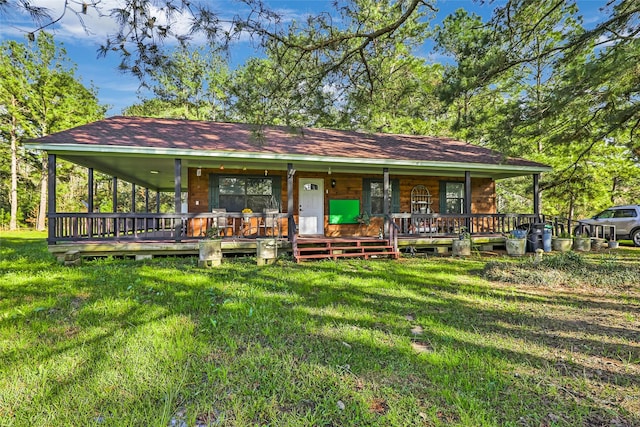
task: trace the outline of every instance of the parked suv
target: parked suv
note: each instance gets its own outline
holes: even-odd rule
[[[628,205],[612,207],[603,211],[589,219],[580,220],[579,224],[592,225],[616,226],[616,240],[625,239],[631,239],[636,246],[640,246],[640,205]],[[577,226],[575,231],[580,233],[580,226]]]

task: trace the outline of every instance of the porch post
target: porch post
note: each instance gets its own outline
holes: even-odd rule
[[[136,185],[132,181],[131,186],[131,213],[135,213],[136,211]],[[138,227],[137,220],[134,216],[131,220],[132,224],[131,223],[131,228],[133,232],[135,238],[137,239],[137,233]]]
[[[540,174],[533,174],[533,212],[536,217],[540,220],[540,197],[539,180]]]
[[[52,244],[55,243],[55,239],[56,219],[55,217],[56,209],[56,154],[48,154],[48,244]]]
[[[93,219],[91,216],[94,210],[94,168],[88,168],[88,194],[87,209],[89,214],[88,221],[88,236],[91,238],[93,235]]]
[[[156,213],[160,214],[160,199],[161,199],[160,195],[160,191],[158,188],[156,191]],[[160,229],[159,228],[160,221],[157,217],[154,221],[154,222],[156,229]]]
[[[149,188],[145,186],[145,206],[144,210],[145,214],[149,214]],[[144,223],[145,231],[149,231],[149,220],[148,215],[145,215]]]
[[[136,184],[134,183],[132,183],[131,198],[131,212],[134,213],[136,212]]]
[[[117,192],[118,178],[114,176],[112,179],[112,210],[115,214],[117,211],[117,203],[118,199]]]
[[[181,159],[175,159],[174,166],[174,180],[175,202],[175,213],[182,213],[181,198],[181,170],[182,172],[181,163]]]
[[[112,209],[113,213],[117,213],[118,193],[117,189],[118,185],[118,179],[115,175],[112,179],[112,201],[113,207]],[[119,228],[120,222],[118,218],[114,216],[113,222],[114,220],[114,236],[117,237],[119,236]]]
[[[384,226],[383,231],[386,236],[389,228],[390,203],[389,191],[390,189],[389,168],[383,168],[383,204],[384,222]]]
[[[472,209],[471,190],[471,176],[470,171],[465,171],[465,191],[464,210],[464,214],[467,215],[465,220],[467,232],[472,233],[473,231],[471,228],[472,223],[471,218]]]
[[[295,232],[294,215],[294,181],[295,171],[292,163],[287,163],[287,201],[288,235],[288,239],[291,243],[294,239]]]
[[[92,213],[94,210],[94,169],[92,168],[88,168],[88,197],[87,208],[89,213]]]
[[[181,164],[181,159],[175,159],[174,164],[174,182],[175,204],[175,213],[180,214],[182,213],[181,198],[181,173],[182,169]],[[175,232],[175,238],[177,242],[180,242],[182,237],[184,225],[181,219],[177,221]]]

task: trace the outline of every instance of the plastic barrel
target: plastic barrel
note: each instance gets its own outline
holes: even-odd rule
[[[552,248],[552,230],[549,228],[544,228],[543,232],[542,237],[543,248],[544,252],[551,252]]]
[[[531,225],[529,233],[527,237],[527,252],[534,252],[538,249],[542,249],[543,243],[543,239],[544,223],[535,223]]]

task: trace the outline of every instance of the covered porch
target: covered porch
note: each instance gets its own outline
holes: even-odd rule
[[[267,217],[261,213],[247,215],[235,212],[221,213],[79,213],[54,213],[49,215],[49,245],[89,242],[176,242],[194,241],[210,238],[205,233],[224,218],[226,226],[220,231],[222,240],[237,241],[248,241],[264,237],[274,237],[289,241],[293,240],[286,230],[289,219],[287,213],[277,213]],[[394,234],[397,240],[442,239],[452,239],[467,231],[472,237],[503,236],[514,229],[536,223],[544,223],[552,227],[554,236],[572,229],[570,221],[564,218],[539,214],[419,214],[393,213],[389,215],[391,228],[396,232],[388,232],[373,237],[388,237]],[[355,237],[357,236],[333,236],[334,238]]]
[[[83,250],[110,245],[122,252],[137,250],[144,252],[145,245],[174,245],[168,252],[188,251],[189,246],[215,235],[223,240],[223,248],[251,251],[257,238],[273,237],[295,255],[300,239],[356,239],[385,240],[396,252],[404,247],[425,247],[446,245],[463,233],[495,243],[502,241],[506,233],[524,224],[548,222],[556,233],[572,229],[566,221],[545,216],[540,211],[539,175],[551,168],[525,159],[510,159],[488,149],[445,138],[417,136],[372,134],[316,129],[293,130],[280,127],[262,128],[261,140],[256,140],[251,125],[123,117],[115,117],[42,138],[29,144],[31,148],[47,150],[49,158],[48,241],[51,252],[59,252],[63,246],[84,245]],[[57,158],[87,167],[87,212],[59,212],[57,208]],[[518,176],[531,176],[531,212],[522,214],[497,213],[495,185],[497,180]],[[94,202],[94,170],[111,177],[113,192],[109,205],[111,212],[99,212]],[[123,204],[117,186],[124,181],[131,186],[130,202]],[[173,203],[160,212],[159,192],[171,194]],[[150,190],[156,193],[156,203],[150,203]]]
[[[571,229],[571,222],[562,218],[531,214],[471,214],[467,215],[413,214],[391,213],[387,232],[380,236],[302,236],[298,234],[288,235],[288,214],[280,213],[269,219],[260,214],[230,213],[222,214],[229,227],[221,236],[223,253],[228,256],[256,254],[258,238],[276,238],[279,253],[287,253],[295,257],[303,248],[311,243],[342,248],[337,250],[344,252],[344,241],[354,242],[360,241],[370,245],[386,245],[393,253],[426,251],[444,254],[451,251],[452,241],[458,239],[460,234],[468,232],[477,247],[489,250],[500,248],[504,245],[506,235],[513,229],[541,222],[550,225],[555,236]],[[221,214],[205,213],[130,213],[126,214],[114,213],[55,213],[49,217],[54,225],[51,230],[55,242],[49,245],[49,251],[63,261],[66,254],[71,252],[80,256],[128,256],[144,259],[155,256],[198,255],[198,241],[208,239],[205,232],[214,224],[221,222]],[[327,252],[326,258],[332,258],[333,252]],[[267,220],[271,220],[270,227],[265,227]],[[413,224],[423,224],[417,229]]]
[[[431,196],[424,185],[415,183],[433,181],[428,175],[391,174],[389,168],[382,168],[377,180],[371,168],[362,171],[346,173],[333,166],[335,172],[324,174],[314,170],[306,171],[296,170],[293,163],[288,163],[285,171],[278,171],[274,162],[260,166],[271,168],[271,175],[287,177],[277,193],[267,193],[276,203],[277,209],[264,209],[260,212],[229,211],[218,208],[220,201],[213,202],[210,194],[218,189],[204,189],[205,195],[197,194],[199,178],[204,175],[203,181],[216,181],[220,172],[200,167],[189,167],[187,173],[183,173],[183,159],[173,159],[173,190],[174,212],[160,212],[158,199],[155,204],[157,212],[149,211],[149,187],[145,188],[144,211],[119,212],[118,177],[113,177],[112,212],[97,212],[94,208],[94,168],[87,168],[87,212],[57,212],[56,195],[57,171],[57,156],[49,153],[48,208],[49,231],[48,242],[53,245],[69,242],[98,241],[154,241],[177,242],[210,238],[210,230],[215,229],[218,238],[237,240],[271,236],[292,241],[305,235],[333,237],[341,237],[450,238],[465,233],[475,236],[503,235],[523,225],[543,222],[553,227],[554,234],[572,230],[569,220],[542,214],[539,209],[539,174],[532,174],[532,213],[513,214],[478,212],[479,208],[495,209],[493,179],[481,174],[473,181],[471,171],[464,171],[462,179],[446,176],[446,180],[457,184],[465,191],[454,201],[461,213],[440,213],[433,210],[446,210],[451,201],[446,200],[445,205],[432,209]],[[301,197],[302,183],[315,180],[320,183],[320,216],[312,219],[320,224],[310,232],[300,232],[299,223],[305,220]],[[365,186],[379,182],[379,202],[373,202],[371,193],[365,194]],[[131,183],[131,198],[129,206],[138,206],[136,183]],[[335,207],[333,202],[348,203],[356,209],[350,211]],[[256,176],[254,170],[237,175],[232,172],[225,172],[225,176]],[[486,200],[472,193],[474,188],[479,188],[479,192],[490,193]],[[428,196],[416,196],[416,189],[427,192]],[[154,174],[167,176],[171,172],[165,169]],[[157,199],[162,188],[155,187]],[[195,199],[205,199],[204,207]],[[160,169],[157,161],[153,167]]]

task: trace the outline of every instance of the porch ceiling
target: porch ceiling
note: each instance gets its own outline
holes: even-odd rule
[[[296,156],[259,156],[236,153],[205,152],[193,150],[177,150],[173,153],[143,153],[119,152],[115,150],[97,152],[85,149],[78,153],[77,148],[48,145],[47,151],[65,160],[147,188],[163,191],[174,191],[174,159],[182,158],[182,187],[186,191],[188,168],[207,168],[218,169],[222,165],[227,169],[239,169],[281,171],[287,170],[287,164],[291,162],[298,173],[309,172],[354,173],[382,175],[383,168],[387,167],[391,175],[426,176],[433,175],[440,176],[463,177],[466,170],[470,171],[472,177],[480,177],[498,179],[527,175],[543,172],[539,167],[497,165],[470,163],[436,162],[426,162],[326,157]]]

